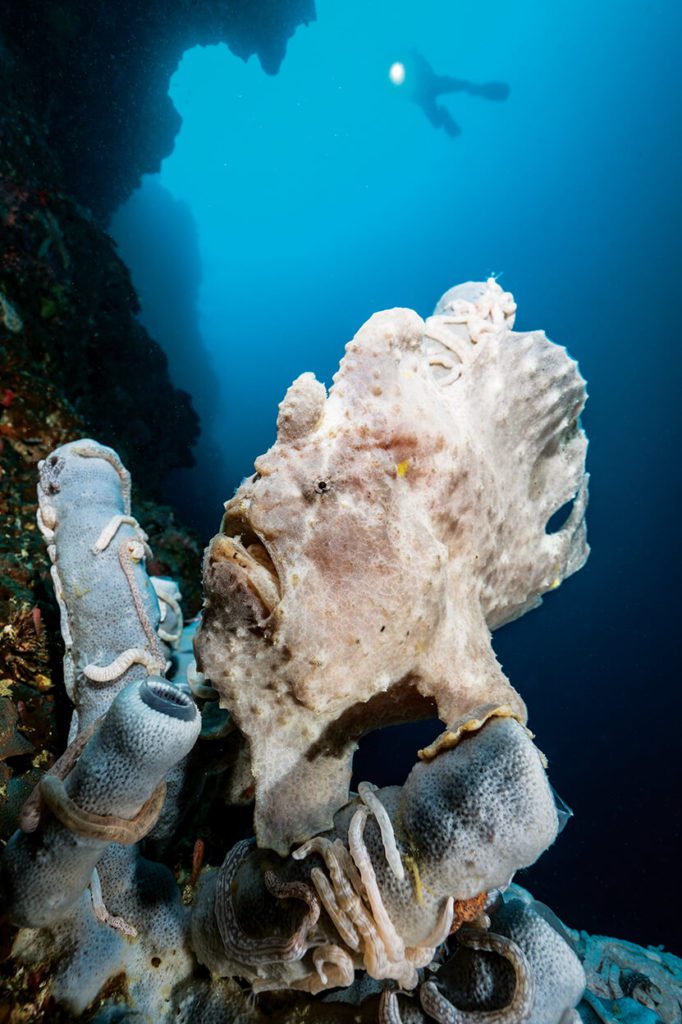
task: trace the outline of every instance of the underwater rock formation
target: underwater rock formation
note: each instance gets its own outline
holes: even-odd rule
[[[490,630],[525,613],[585,562],[586,438],[577,421],[585,399],[584,381],[566,351],[538,332],[513,333],[514,299],[493,281],[463,285],[446,294],[426,323],[414,311],[398,309],[375,314],[348,345],[330,393],[308,373],[293,383],[280,408],[277,440],[226,505],[222,528],[207,552],[204,571],[206,607],[196,642],[198,662],[248,740],[256,793],[256,832],[260,844],[286,853],[292,844],[330,827],[333,814],[347,800],[351,757],[359,736],[379,726],[436,714],[448,725],[475,715],[482,705],[506,705],[524,722],[526,709],[493,655]],[[552,514],[573,499],[573,509],[560,531],[545,531]]]
[[[585,439],[576,421],[585,393],[574,363],[542,335],[512,333],[513,299],[490,282],[449,292],[435,317],[424,323],[410,310],[379,314],[351,345],[330,398],[309,374],[297,380],[280,408],[278,443],[232,502],[205,561],[208,605],[197,635],[203,675],[192,660],[188,642],[198,624],[184,626],[178,586],[147,574],[154,557],[130,507],[130,478],[115,451],[88,438],[61,445],[39,463],[38,516],[61,614],[65,691],[74,708],[68,748],[37,785],[0,860],[4,923],[14,927],[7,1021],[123,1021],[360,1024],[577,1024],[623,1020],[679,1024],[682,1007],[682,963],[668,954],[573,932],[511,880],[555,840],[561,821],[542,755],[525,726],[525,707],[495,663],[486,630],[525,611],[584,561]],[[236,664],[253,711],[246,737],[252,753],[259,740],[256,711],[270,683],[285,713],[291,706],[281,665],[260,647],[241,649],[251,629],[273,641],[257,620],[283,600],[281,549],[296,557],[295,530],[304,522],[297,541],[307,571],[285,596],[295,623],[320,602],[307,642],[335,640],[326,618],[338,603],[338,638],[330,659],[328,704],[320,663],[299,702],[316,700],[322,720],[330,707],[339,746],[352,746],[362,705],[355,678],[363,678],[369,699],[372,667],[388,666],[380,684],[405,671],[412,682],[395,690],[381,713],[390,721],[438,707],[447,728],[418,758],[404,785],[378,789],[367,783],[340,800],[328,829],[311,831],[289,852],[306,808],[308,825],[328,796],[323,786],[279,806],[271,844],[234,834],[203,867],[204,841],[194,843],[190,874],[147,859],[151,850],[170,851],[174,832],[193,828],[183,816],[199,793],[203,812],[224,821],[229,782],[213,790],[194,785],[206,767],[194,746],[234,736],[235,724],[216,712],[217,694],[228,704],[224,657]],[[286,747],[288,720],[262,714],[261,728],[276,767]],[[222,771],[249,772],[243,746],[224,745]],[[573,495],[575,504],[562,530],[546,533],[547,519]],[[356,654],[342,631],[355,620],[362,642]],[[352,715],[338,714],[338,693],[354,702]],[[390,547],[408,537],[410,557]],[[266,510],[279,528],[262,531]],[[429,546],[439,573],[430,581]],[[11,715],[4,735],[13,743]]]
[[[8,4],[0,13],[0,40],[19,65],[19,74],[25,81],[24,105],[31,104],[40,112],[47,138],[62,167],[61,182],[63,189],[83,205],[92,209],[102,222],[133,192],[143,174],[158,171],[162,160],[171,153],[181,120],[167,93],[170,80],[184,52],[196,45],[213,45],[223,42],[244,61],[256,53],[265,72],[275,75],[285,54],[287,41],[299,25],[315,20],[314,0],[259,0],[256,10],[251,2],[199,0],[186,3],[147,2],[141,5],[132,0],[68,0],[57,5],[47,0],[37,0],[30,4]]]

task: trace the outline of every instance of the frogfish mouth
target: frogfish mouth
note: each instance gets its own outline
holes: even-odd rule
[[[211,563],[221,562],[221,568],[227,572],[234,601],[242,601],[255,617],[257,625],[263,625],[281,601],[282,591],[279,574],[265,542],[254,529],[249,519],[247,503],[240,497],[236,497],[226,503],[221,533],[214,538],[209,548],[207,557]]]

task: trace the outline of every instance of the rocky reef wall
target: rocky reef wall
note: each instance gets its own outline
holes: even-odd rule
[[[168,85],[184,51],[196,45],[226,43],[235,54],[245,60],[256,54],[266,74],[276,73],[285,54],[287,41],[299,25],[315,20],[314,0],[174,0],[170,3],[156,0],[147,3],[76,0],[38,0],[31,4],[9,4],[0,21],[0,30],[10,51],[28,71],[23,102],[29,99],[41,116],[47,144],[61,161],[60,185],[72,198],[89,207],[102,223],[136,188],[143,174],[158,171],[162,159],[171,153],[181,120],[168,95]]]

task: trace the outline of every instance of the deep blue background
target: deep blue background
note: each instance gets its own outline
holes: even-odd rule
[[[551,780],[577,814],[554,848],[522,879],[571,925],[682,951],[677,901],[682,863],[680,835],[679,546],[681,122],[680,3],[674,2],[499,0],[461,4],[448,0],[318,0],[318,22],[296,33],[279,75],[268,78],[254,59],[245,65],[222,46],[187,52],[170,89],[184,122],[172,157],[115,218],[112,228],[142,296],[144,322],[168,351],[175,382],[192,390],[207,431],[196,470],[173,481],[179,504],[207,535],[217,530],[223,501],[273,439],[277,404],[293,377],[309,368],[329,384],[346,342],[374,310],[401,304],[427,316],[446,287],[495,272],[517,298],[519,329],[543,328],[577,358],[591,390],[584,421],[590,440],[589,565],[533,614],[495,634],[495,646],[504,668],[529,705],[531,725],[550,761]],[[501,103],[459,94],[444,100],[463,132],[456,140],[435,129],[386,73],[415,45],[441,74],[510,84],[510,99]],[[422,725],[364,744],[356,761],[360,774],[380,782],[402,781],[428,728]]]

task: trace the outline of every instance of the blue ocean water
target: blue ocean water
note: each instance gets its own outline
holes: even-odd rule
[[[591,497],[587,521],[592,554],[587,566],[531,615],[495,634],[497,656],[530,707],[530,724],[549,759],[551,781],[576,813],[554,848],[521,880],[571,925],[682,950],[682,936],[671,892],[680,871],[679,641],[680,377],[679,312],[682,73],[679,55],[682,6],[672,0],[453,3],[449,0],[317,0],[317,21],[295,32],[278,75],[266,76],[255,58],[244,64],[223,45],[186,52],[169,92],[184,121],[173,153],[113,220],[112,229],[142,297],[142,319],[168,352],[175,382],[191,391],[205,425],[197,469],[174,480],[174,497],[206,536],[218,529],[222,502],[273,440],[276,408],[292,378],[310,368],[328,384],[349,339],[373,311],[400,304],[427,316],[449,285],[494,274],[517,296],[519,329],[543,328],[578,359],[591,395],[583,420],[590,438]],[[434,124],[388,72],[416,48],[436,73],[476,83],[507,83],[506,100],[455,92],[438,99],[460,130],[456,138]],[[384,784],[404,778],[426,726],[394,734],[395,757],[378,759],[370,741],[358,754],[358,770]]]

